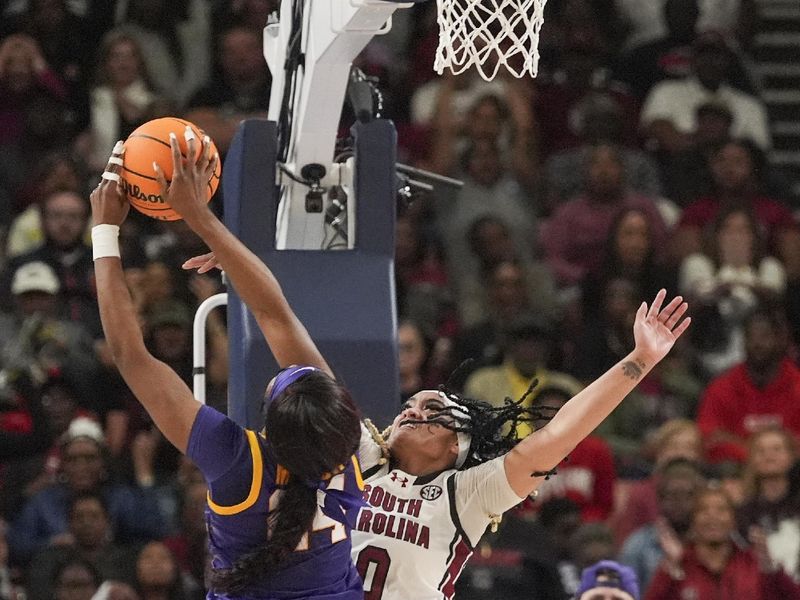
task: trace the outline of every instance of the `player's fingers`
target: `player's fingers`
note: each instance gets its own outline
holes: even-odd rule
[[[686,317],[675,329],[671,330],[676,340],[686,331],[691,323],[691,317]]]
[[[661,289],[657,294],[650,307],[648,312],[647,317],[655,317],[659,314],[664,299],[666,295],[666,289]]]
[[[184,131],[184,137],[187,143],[187,165],[194,166],[198,165],[203,156],[201,151],[198,156],[197,148],[198,140],[191,126],[187,125]]]
[[[678,322],[688,309],[688,304],[684,302],[674,311],[667,321],[665,321],[665,326],[671,330]]]
[[[124,142],[120,140],[116,142],[108,161],[105,170],[101,176],[102,182],[111,182],[117,184],[117,187],[120,183],[120,172],[122,171],[124,148]]]
[[[159,165],[154,161],[153,164],[153,168],[155,173],[155,177],[160,189],[161,198],[166,199],[168,196],[168,183],[166,179],[165,175]]]
[[[218,262],[216,258],[212,258],[204,264],[197,270],[198,274],[203,274],[208,272],[217,267],[218,267]]]
[[[683,300],[682,296],[676,296],[660,311],[657,318],[660,322],[665,322],[671,317],[675,310],[679,307]]]
[[[184,170],[181,152],[177,137],[174,132],[170,132],[169,136],[171,152],[173,163],[173,178],[183,174]]]
[[[210,252],[205,254],[193,257],[185,261],[182,266],[183,269],[192,269],[200,267],[210,260],[215,256],[213,252]]]
[[[210,180],[213,174],[217,172],[217,166],[219,162],[219,154],[215,153],[213,157],[210,160],[205,170],[204,174],[205,178],[204,180]]]

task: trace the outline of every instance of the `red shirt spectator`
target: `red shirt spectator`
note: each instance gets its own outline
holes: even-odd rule
[[[781,570],[774,568],[763,533],[751,535],[752,547],[746,552],[732,542],[732,536],[735,531],[735,509],[729,496],[722,489],[710,487],[699,492],[694,504],[691,525],[691,544],[686,545],[672,533],[662,532],[660,543],[664,553],[664,559],[650,583],[644,600],[694,600],[744,598],[749,600],[800,599],[800,586]]]
[[[582,521],[604,521],[610,516],[613,505],[613,491],[616,475],[612,453],[608,445],[601,437],[590,436],[581,441],[569,455],[568,459],[559,466],[557,474],[541,485],[538,491],[537,500],[530,505],[536,512],[543,502],[555,497],[565,497],[575,502],[581,510]]]
[[[698,417],[698,422],[704,435],[708,436],[719,430],[731,433],[743,439],[748,437],[755,431],[767,425],[776,425],[785,427],[800,435],[800,371],[788,358],[784,358],[781,362],[774,378],[763,387],[758,387],[751,377],[746,364],[741,364],[711,382],[702,399]]]
[[[800,598],[800,592],[796,584],[781,570],[765,574],[760,572],[756,558],[751,553],[736,549],[721,573],[713,573],[699,562],[693,548],[688,548],[682,564],[685,576],[681,579],[675,579],[668,574],[664,566],[659,567],[648,588],[645,600],[662,600],[683,599],[746,598],[750,600],[770,600],[779,599],[786,600]]]
[[[779,425],[800,436],[800,371],[786,356],[788,334],[784,316],[774,311],[760,310],[753,313],[744,323],[746,360],[710,383],[701,401],[698,413],[698,423],[706,441],[707,457],[713,462],[728,459],[744,462],[747,455],[744,441],[751,433],[768,425]]]

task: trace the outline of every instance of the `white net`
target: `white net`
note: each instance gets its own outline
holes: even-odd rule
[[[534,78],[537,74],[539,55],[538,51],[539,33],[544,20],[543,15],[546,0],[437,0],[438,7],[439,41],[434,68],[440,75],[446,67],[454,74],[460,74],[474,65],[481,76],[488,81],[492,80],[503,67],[519,79],[527,74]]]

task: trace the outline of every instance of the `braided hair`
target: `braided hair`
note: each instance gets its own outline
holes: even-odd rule
[[[518,433],[518,426],[552,418],[559,407],[541,406],[525,406],[525,401],[539,384],[537,379],[532,380],[525,393],[517,400],[505,397],[502,405],[496,406],[480,400],[467,397],[455,390],[454,382],[472,363],[471,359],[462,363],[438,389],[441,394],[455,404],[446,405],[425,421],[409,420],[410,423],[437,424],[454,432],[467,434],[472,437],[467,458],[458,470],[468,469],[503,455],[510,451],[520,440]],[[556,473],[556,468],[546,471],[537,471],[532,473],[532,477],[543,476],[547,478]],[[377,435],[382,438],[388,437],[389,429],[380,434],[371,427],[373,437]],[[375,439],[388,453],[388,446]]]

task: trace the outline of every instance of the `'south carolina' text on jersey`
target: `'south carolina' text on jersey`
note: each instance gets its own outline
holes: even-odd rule
[[[356,529],[360,531],[371,533],[405,541],[427,549],[430,544],[430,531],[428,527],[420,524],[413,519],[391,514],[387,515],[382,512],[374,512],[367,507],[360,512]],[[419,517],[422,506],[422,499],[400,499],[379,486],[364,485],[363,497],[371,506],[378,507],[388,513],[395,511],[411,517]]]

